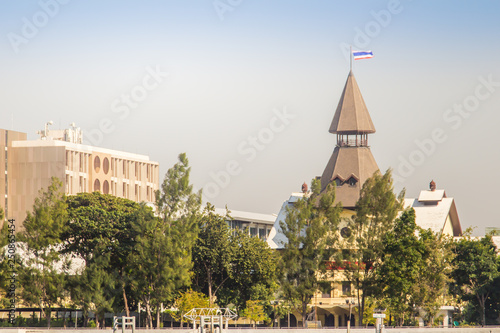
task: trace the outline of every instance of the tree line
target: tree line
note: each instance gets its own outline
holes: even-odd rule
[[[104,314],[125,312],[127,316],[140,305],[146,312],[146,327],[160,326],[160,312],[173,306],[183,310],[189,302],[209,307],[230,305],[242,311],[250,300],[270,300],[277,285],[277,256],[263,240],[251,236],[243,230],[231,230],[227,222],[231,217],[217,215],[209,203],[202,209],[200,192],[195,194],[189,180],[190,168],[186,154],[181,154],[177,163],[168,170],[160,189],[156,194],[156,204],[152,207],[126,199],[96,192],[65,196],[60,179],[53,179],[51,185],[40,193],[23,224],[23,230],[17,236],[17,305],[40,307],[42,315],[50,328],[52,309],[58,307],[81,309],[88,322],[90,312],[95,313],[96,325],[104,325]],[[1,262],[2,288],[7,292],[7,261]],[[3,224],[1,245],[7,245],[7,223]],[[183,317],[177,313],[171,314],[181,322]]]
[[[231,307],[254,322],[280,318],[291,312],[300,314],[304,326],[312,310],[311,302],[318,289],[330,293],[333,282],[346,281],[354,288],[347,293],[357,301],[358,326],[372,324],[371,312],[375,309],[386,309],[388,324],[401,325],[414,325],[416,316],[424,318],[429,325],[433,325],[439,306],[452,304],[457,308],[456,318],[467,323],[496,323],[500,309],[500,293],[499,260],[491,236],[475,239],[468,234],[458,241],[416,226],[414,209],[403,209],[404,192],[394,195],[391,173],[376,174],[365,182],[353,216],[346,216],[340,204],[335,204],[335,184],[321,192],[318,180],[312,180],[311,192],[288,209],[287,218],[279,224],[287,240],[279,251],[270,250],[266,242],[241,230],[229,228],[230,212],[225,216],[218,215],[210,203],[202,207],[201,192],[195,193],[189,180],[190,168],[186,154],[180,154],[178,162],[168,170],[156,196],[155,207],[96,192],[65,197],[60,180],[54,179],[48,189],[41,191],[23,225],[25,229],[18,234],[17,283],[16,295],[18,303],[38,307],[50,327],[52,308],[69,307],[82,310],[85,318],[93,311],[98,325],[104,325],[104,314],[125,312],[129,316],[131,310],[145,309],[147,327],[160,326],[162,309],[182,324],[184,313],[194,307]],[[9,290],[7,260],[0,261],[1,287],[5,292]],[[3,225],[0,244],[3,248],[9,242],[7,224]],[[8,298],[2,297],[2,305],[7,308]]]

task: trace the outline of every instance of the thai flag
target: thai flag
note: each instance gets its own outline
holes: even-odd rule
[[[373,58],[373,54],[372,51],[353,51],[353,56],[354,60],[358,60],[365,59]]]

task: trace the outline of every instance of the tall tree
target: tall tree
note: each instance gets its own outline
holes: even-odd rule
[[[200,233],[193,249],[194,274],[193,279],[195,285],[202,291],[208,294],[212,306],[216,302],[221,306],[233,303],[239,309],[245,308],[246,301],[253,299],[265,300],[271,298],[276,287],[277,269],[277,260],[276,255],[262,239],[249,235],[248,231],[231,230],[228,225],[228,221],[232,219],[229,215],[223,216],[216,214],[212,205],[208,202],[200,223]]]
[[[422,256],[423,262],[422,268],[419,271],[417,282],[414,286],[413,296],[415,304],[423,309],[426,315],[427,322],[432,325],[435,317],[440,307],[445,304],[445,298],[448,294],[448,287],[452,280],[451,275],[453,267],[452,262],[455,254],[452,251],[453,243],[453,239],[440,233],[436,233],[429,229],[425,230],[418,228],[419,240],[423,245],[424,251]]]
[[[67,198],[69,222],[67,229],[63,234],[64,246],[64,252],[79,256],[84,260],[86,266],[99,264],[108,266],[100,267],[108,272],[116,272],[117,287],[122,296],[123,304],[119,305],[119,298],[115,298],[114,308],[118,310],[124,309],[129,316],[127,288],[130,282],[129,276],[130,272],[128,266],[131,254],[136,242],[137,230],[132,227],[133,218],[136,211],[140,208],[139,204],[133,201],[97,192],[91,193],[81,193]],[[109,260],[96,260],[101,255],[109,255]]]
[[[231,263],[231,278],[225,289],[224,295],[229,297],[226,300],[226,304],[232,303],[236,305],[238,309],[243,309],[248,301],[253,300],[259,300],[262,302],[268,302],[274,297],[274,293],[278,286],[278,265],[279,257],[277,253],[271,249],[265,241],[257,237],[252,236],[246,231],[237,230],[231,236],[232,248],[234,252]]]
[[[475,297],[480,307],[482,326],[486,323],[485,305],[489,295],[492,292],[493,282],[499,275],[499,264],[496,252],[496,247],[492,240],[491,234],[479,239],[473,239],[468,235],[455,242],[454,251],[456,256],[453,261],[455,266],[452,275],[458,287],[456,289],[461,297]]]
[[[210,302],[210,306],[213,306],[219,291],[223,286],[232,276],[232,262],[235,249],[231,240],[231,231],[226,221],[228,218],[215,213],[214,207],[208,202],[200,221],[200,230],[196,241],[193,248],[194,275],[193,277],[194,283],[200,290],[208,295]]]
[[[403,323],[406,315],[407,319],[413,311],[414,298],[413,291],[414,286],[418,283],[419,272],[425,269],[423,256],[425,251],[424,244],[420,242],[416,234],[417,226],[415,222],[415,211],[411,208],[403,212],[402,216],[396,220],[394,230],[387,233],[383,238],[383,244],[384,248],[381,259],[382,262],[377,273],[377,278],[379,285],[383,287],[383,297],[389,301],[390,312],[396,316],[397,323],[400,327]]]
[[[356,208],[356,216],[350,227],[352,232],[350,239],[351,243],[350,248],[356,250],[346,251],[346,261],[351,263],[344,271],[348,279],[355,287],[358,301],[359,325],[362,326],[363,320],[364,309],[366,297],[371,296],[377,287],[376,272],[380,264],[383,251],[383,236],[393,228],[393,223],[399,211],[402,210],[402,200],[404,196],[404,192],[400,193],[399,198],[394,194],[391,170],[388,170],[383,176],[378,172],[364,182]]]
[[[333,185],[329,185],[325,192],[320,194],[320,187],[317,180],[313,180],[311,193],[296,202],[292,208],[288,209],[285,221],[280,221],[280,227],[287,240],[283,245],[282,256],[279,264],[283,274],[280,284],[284,298],[296,306],[296,310],[301,314],[303,326],[306,327],[306,318],[308,311],[308,306],[314,294],[320,288],[321,274],[326,272],[325,261],[329,259],[331,252],[325,250],[336,247],[336,239],[340,213],[342,209],[340,205],[334,205],[335,195],[335,189]]]
[[[51,183],[46,191],[41,190],[39,196],[35,200],[32,211],[28,213],[23,225],[24,229],[19,235],[19,241],[24,242],[26,254],[19,275],[19,280],[21,287],[21,297],[27,304],[36,304],[42,311],[43,316],[47,321],[47,327],[51,326],[51,308],[62,300],[64,296],[65,276],[69,266],[69,262],[60,256],[58,247],[61,243],[61,233],[65,231],[68,219],[64,194],[61,181],[53,177]]]
[[[156,210],[160,220],[145,219],[145,223],[150,225],[149,234],[145,233],[141,234],[141,241],[139,249],[143,251],[143,255],[149,253],[154,254],[155,258],[150,258],[157,267],[156,272],[144,270],[149,279],[143,281],[142,287],[148,289],[153,288],[153,283],[157,284],[155,295],[151,300],[156,308],[157,319],[160,317],[160,307],[162,302],[172,304],[178,291],[182,288],[190,284],[190,271],[192,267],[192,248],[197,236],[201,202],[201,191],[193,194],[193,187],[190,183],[189,177],[191,169],[186,154],[179,154],[179,161],[171,168],[167,172],[160,189],[155,193],[156,201]],[[154,282],[153,276],[160,278],[163,283]],[[141,289],[142,294],[149,292],[145,289]],[[142,218],[138,218],[140,224]],[[158,319],[157,325],[161,324]]]

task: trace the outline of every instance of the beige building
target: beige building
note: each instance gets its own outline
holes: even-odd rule
[[[336,196],[335,203],[340,202],[344,208],[341,214],[342,221],[339,227],[340,236],[344,237],[344,230],[349,233],[347,221],[355,214],[355,206],[360,196],[361,189],[365,181],[375,173],[380,171],[370,149],[368,142],[369,135],[375,133],[375,128],[354,76],[351,71],[348,76],[330,127],[329,132],[336,135],[336,144],[321,177],[317,177],[321,182],[321,190],[324,191],[330,183],[334,182],[336,186]],[[341,271],[332,266],[335,271],[334,278],[330,281],[325,281],[324,290],[318,290],[310,304],[316,311],[310,320],[320,321],[322,326],[331,327],[346,327],[350,321],[353,326],[358,323],[358,316],[352,308],[357,305],[356,300],[352,293],[354,290]],[[436,189],[436,184],[432,182],[429,190],[422,191],[418,198],[408,198],[404,200],[404,207],[414,207],[416,214],[416,224],[425,229],[455,237],[461,236],[462,232],[454,199],[446,196],[445,191]],[[268,237],[267,241],[270,247],[278,250],[283,248],[288,240],[281,230],[280,222],[285,221],[289,209],[293,207],[297,201],[309,195],[307,186],[302,186],[302,192],[292,193],[289,199],[284,202]],[[443,325],[447,326],[453,307],[441,307],[439,315],[443,315]],[[298,322],[300,317],[295,313]]]
[[[15,224],[18,228],[25,219],[27,211],[31,210],[35,199],[38,195],[40,190],[48,187],[53,176],[62,180],[66,195],[72,195],[82,192],[89,192],[98,191],[139,202],[154,202],[155,192],[159,187],[159,162],[150,161],[148,156],[101,148],[82,144],[82,135],[81,130],[72,124],[72,128],[65,130],[48,131],[48,123],[43,131],[38,132],[40,139],[27,141],[25,133],[4,130],[0,130],[3,147],[2,152],[6,162],[1,164],[5,175],[0,186],[0,190],[2,195],[1,206],[6,213],[7,218],[16,220]]]

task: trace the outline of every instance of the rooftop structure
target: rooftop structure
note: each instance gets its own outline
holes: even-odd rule
[[[444,190],[437,190],[433,180],[430,184],[430,189],[421,191],[418,199],[412,198],[404,198],[404,208],[412,207],[415,211],[416,219],[416,224],[423,229],[429,229],[437,233],[457,237],[462,235],[462,230],[455,202],[453,198],[448,198]]]
[[[361,188],[364,182],[375,173],[379,171],[377,164],[372,154],[368,144],[368,134],[375,133],[375,129],[360,91],[352,71],[348,75],[346,83],[329,130],[329,132],[336,135],[337,139],[337,143],[325,169],[321,177],[321,190],[324,191],[330,182],[335,182],[336,186],[336,202],[341,202],[344,207],[353,209],[359,197]]]

